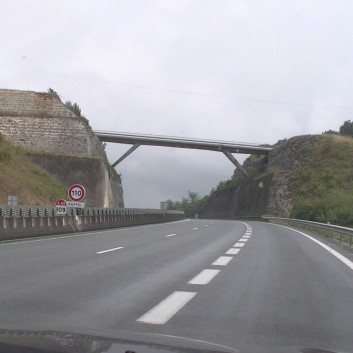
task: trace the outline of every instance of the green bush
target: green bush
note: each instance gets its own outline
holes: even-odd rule
[[[12,160],[13,156],[13,148],[10,146],[6,144],[0,144],[0,162],[7,162],[11,160]]]

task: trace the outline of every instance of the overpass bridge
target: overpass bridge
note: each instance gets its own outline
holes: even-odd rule
[[[246,172],[239,162],[235,158],[232,153],[245,154],[268,155],[272,148],[272,147],[251,143],[243,143],[226,141],[188,138],[174,137],[155,135],[112,132],[95,130],[94,132],[97,137],[103,142],[126,144],[132,145],[132,147],[115,162],[111,165],[114,167],[120,163],[139,147],[142,146],[155,146],[179,148],[204,150],[221,152],[238,168],[246,175]]]

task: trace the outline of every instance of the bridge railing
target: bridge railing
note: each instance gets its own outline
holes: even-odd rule
[[[292,226],[295,227],[302,228],[302,229],[316,232],[326,237],[337,240],[342,243],[352,246],[353,242],[353,229],[348,227],[344,227],[336,225],[332,225],[327,223],[322,223],[304,220],[288,218],[271,217],[263,216],[263,220],[266,220],[273,223]]]

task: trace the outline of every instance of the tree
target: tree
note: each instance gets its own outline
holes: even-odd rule
[[[81,110],[78,104],[77,103],[73,103],[70,101],[66,101],[65,104],[66,107],[72,111],[75,115],[79,117],[83,117],[81,113]]]
[[[47,92],[50,93],[58,95],[56,91],[54,89],[50,88],[49,88]]]
[[[182,197],[181,201],[177,201],[167,200],[168,205],[168,209],[180,210],[185,212],[186,217],[194,217],[196,213],[199,213],[202,207],[205,203],[208,196],[201,198],[197,192],[188,191],[187,193],[187,197]]]
[[[331,129],[326,131],[322,134],[328,134],[339,135],[340,133]]]
[[[346,136],[353,136],[353,122],[350,121],[352,120],[346,120],[343,125],[340,127],[339,132],[341,135]]]

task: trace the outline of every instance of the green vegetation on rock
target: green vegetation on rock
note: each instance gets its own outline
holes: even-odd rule
[[[31,160],[22,149],[14,147],[5,141],[0,135],[0,196],[0,204],[7,204],[7,195],[17,195],[19,199],[19,203],[23,205],[36,205],[47,206],[52,205],[57,200],[66,197],[66,188],[61,184],[55,180],[52,176],[37,165],[31,162]]]
[[[293,207],[291,213],[291,217],[321,222],[329,222],[335,224],[347,226],[353,225],[353,163],[352,159],[353,151],[353,138],[332,134],[321,136],[319,140],[312,146],[312,153],[313,157],[311,161],[301,167],[298,174],[290,184],[290,191],[293,198]]]
[[[251,156],[243,163],[243,167],[249,175],[245,178],[239,171],[235,171],[234,175],[231,179],[221,182],[206,196],[198,204],[197,213],[203,214],[203,207],[210,216],[226,217],[259,216],[254,212],[265,212],[262,214],[285,217],[290,217],[345,226],[353,226],[353,140],[350,134],[353,130],[353,122],[347,121],[340,127],[340,132],[328,131],[321,135],[315,135],[299,136],[279,141],[275,146],[268,157]],[[184,210],[190,209],[191,199],[188,197],[172,204]],[[256,183],[263,186],[264,194],[259,193]],[[245,205],[247,200],[252,204]],[[256,209],[257,205],[262,206]]]

